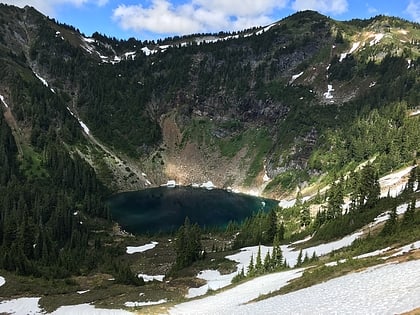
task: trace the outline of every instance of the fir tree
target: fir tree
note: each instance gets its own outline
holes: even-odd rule
[[[297,258],[296,267],[300,267],[302,265],[303,261],[302,262],[303,257],[302,248],[299,253]]]
[[[254,261],[253,254],[251,254],[250,262],[249,262],[247,275],[252,277],[254,275],[255,271]]]
[[[271,256],[269,251],[268,251],[264,259],[264,261],[263,268],[265,272],[269,272],[273,269],[272,266],[272,261]]]
[[[393,234],[396,230],[397,222],[397,214],[396,207],[395,207],[390,211],[389,215],[389,219],[386,222],[381,232],[382,235],[389,235]]]
[[[258,249],[256,260],[255,267],[256,273],[259,274],[263,271],[263,266],[261,254],[261,246],[259,246]]]

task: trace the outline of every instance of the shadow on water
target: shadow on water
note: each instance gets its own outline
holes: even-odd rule
[[[122,193],[112,196],[108,201],[113,218],[127,231],[135,234],[154,233],[170,233],[177,230],[187,215],[192,223],[197,223],[203,228],[211,228],[224,229],[230,221],[241,222],[258,210],[269,211],[279,203],[275,200],[234,193],[219,189],[208,190],[200,188],[184,187],[169,188],[165,187],[159,187],[139,191]]]

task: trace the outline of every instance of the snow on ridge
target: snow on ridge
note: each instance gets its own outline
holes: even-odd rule
[[[97,41],[93,38],[87,38],[82,36],[82,40],[88,43],[94,43]]]
[[[0,99],[2,103],[3,103],[6,108],[9,108],[8,104],[5,102],[4,97],[3,95],[0,95]]]
[[[255,33],[255,35],[260,35],[264,33],[265,32],[266,32],[276,25],[278,24],[276,23],[272,23],[274,24],[271,24],[265,27],[261,30]]]
[[[143,53],[147,56],[152,55],[150,54],[154,54],[158,52],[157,50],[152,50],[147,47],[144,47],[141,49]]]
[[[159,242],[152,241],[151,243],[140,246],[127,246],[126,249],[126,253],[129,254],[140,253],[154,248],[158,243]]]

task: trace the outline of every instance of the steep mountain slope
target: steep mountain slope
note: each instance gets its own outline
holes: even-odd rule
[[[22,9],[1,5],[1,49],[6,70],[0,91],[10,105],[9,111],[22,131],[21,137],[37,143],[44,135],[40,123],[30,123],[32,115],[15,97],[12,75],[38,85],[45,97],[60,99],[60,107],[78,119],[89,131],[87,141],[79,141],[70,150],[78,152],[93,166],[104,183],[115,190],[130,190],[164,183],[171,178],[182,184],[201,183],[210,180],[220,187],[230,187],[259,194],[272,178],[264,194],[276,196],[292,192],[293,188],[323,174],[334,173],[349,163],[362,161],[372,155],[384,153],[387,149],[372,149],[370,153],[351,156],[345,161],[332,161],[335,145],[329,140],[336,131],[345,133],[355,122],[373,109],[383,109],[396,102],[405,102],[407,109],[417,107],[419,96],[418,56],[420,35],[416,25],[400,19],[381,16],[365,21],[338,22],[311,11],[301,12],[264,28],[254,29],[232,34],[200,35],[172,38],[157,42],[121,41],[96,33],[89,38],[81,34],[73,27],[56,23],[28,7]],[[419,143],[416,138],[412,152],[407,152],[397,163],[411,160]]]

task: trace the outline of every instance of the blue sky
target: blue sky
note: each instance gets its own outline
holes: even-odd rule
[[[348,20],[354,18],[367,18],[380,14],[398,16],[413,21],[420,22],[420,0],[272,0],[0,0],[0,2],[20,6],[31,5],[43,13],[61,22],[72,25],[88,36],[97,31],[108,36],[124,39],[132,37],[142,40],[164,38],[169,36],[212,32],[241,30],[247,28],[269,24],[300,10],[312,9],[338,20]]]

